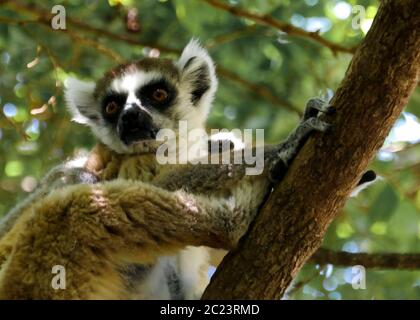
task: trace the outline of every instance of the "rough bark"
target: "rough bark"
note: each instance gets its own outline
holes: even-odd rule
[[[407,102],[410,94],[417,85],[420,68],[420,0],[383,0],[372,26],[361,45],[357,50],[343,80],[331,103],[337,108],[337,113],[326,117],[326,120],[334,125],[333,131],[327,134],[315,134],[306,144],[294,162],[284,180],[271,195],[247,234],[241,241],[236,249],[225,258],[215,274],[203,297],[205,299],[276,299],[281,298],[289,284],[304,264],[319,247],[328,226],[343,206],[350,192],[382,144]]]

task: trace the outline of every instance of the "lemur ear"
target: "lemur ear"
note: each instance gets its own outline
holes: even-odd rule
[[[197,40],[192,39],[184,49],[178,62],[177,65],[181,73],[181,81],[187,85],[191,95],[191,99],[194,105],[201,107],[209,108],[217,88],[217,79],[215,73],[215,66],[207,51],[200,44]]]
[[[67,107],[72,116],[72,120],[79,123],[84,124],[89,124],[93,122],[98,122],[100,118],[99,110],[96,106],[96,103],[93,94],[95,87],[95,82],[90,82],[82,81],[75,78],[69,78],[65,79],[64,85],[65,89],[64,90],[65,99],[67,103]]]

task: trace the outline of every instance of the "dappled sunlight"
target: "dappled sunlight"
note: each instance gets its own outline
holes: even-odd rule
[[[77,76],[86,81],[95,81],[120,61],[127,61],[145,57],[176,59],[184,45],[194,36],[200,40],[215,60],[219,86],[215,101],[206,123],[206,128],[244,128],[263,129],[266,143],[277,143],[288,136],[301,117],[308,99],[319,95],[330,101],[339,86],[356,49],[372,26],[379,4],[378,0],[355,1],[337,0],[265,1],[236,0],[222,1],[113,0],[101,1],[70,0],[62,2],[69,7],[66,31],[51,29],[44,16],[57,1],[37,1],[29,11],[24,0],[16,0],[0,7],[0,217],[38,188],[49,169],[70,159],[67,166],[82,167],[84,159],[78,156],[89,152],[97,141],[86,126],[80,126],[71,121],[63,93],[64,79]],[[343,253],[411,252],[420,254],[420,90],[417,86],[406,108],[368,168],[373,170],[382,178],[354,198],[349,199],[340,214],[330,226],[323,242],[322,247]],[[352,288],[354,273],[351,265],[309,263],[304,266],[288,292],[288,299],[418,299],[420,295],[420,271],[407,271],[391,268],[386,270],[366,268],[367,286],[362,290]],[[101,207],[111,206],[103,187],[88,185],[90,200]],[[197,217],[202,211],[196,199],[183,192],[178,192],[176,200]],[[234,207],[236,199],[232,197],[226,205]],[[211,278],[216,268],[209,268],[206,274]],[[219,134],[220,139],[232,138],[231,134]],[[325,134],[317,134],[316,139],[322,139]],[[210,201],[204,195],[199,201]],[[177,95],[181,102],[186,97]],[[183,110],[172,117],[179,117]]]

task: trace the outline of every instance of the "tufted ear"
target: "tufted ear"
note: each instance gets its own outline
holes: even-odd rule
[[[213,61],[206,50],[203,48],[197,40],[192,39],[184,49],[179,60],[178,60],[177,65],[181,73],[181,81],[185,83],[191,95],[191,100],[194,105],[204,109],[206,112],[209,110],[217,88],[217,79],[215,73],[215,67]]]
[[[93,95],[95,88],[95,83],[91,82],[82,81],[75,78],[70,78],[65,79],[64,86],[64,94],[68,109],[72,116],[72,120],[82,124],[88,124],[98,122],[100,118],[100,112],[99,108],[96,103]]]

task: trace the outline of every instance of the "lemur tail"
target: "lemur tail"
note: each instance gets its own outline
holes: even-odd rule
[[[350,196],[353,197],[357,196],[359,192],[366,188],[378,180],[378,176],[376,174],[373,170],[367,170],[362,176],[355,189],[351,192]]]

